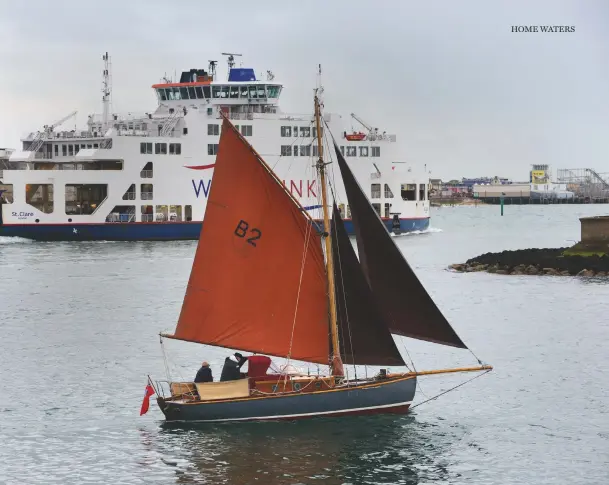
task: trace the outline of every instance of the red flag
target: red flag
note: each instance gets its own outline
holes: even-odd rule
[[[146,387],[145,391],[145,395],[142,404],[140,414],[140,416],[148,412],[149,406],[149,397],[155,394],[155,392],[153,388],[149,383]]]

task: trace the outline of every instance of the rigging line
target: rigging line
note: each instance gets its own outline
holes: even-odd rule
[[[167,378],[168,381],[171,381],[170,373],[169,368],[166,352],[163,340],[163,338],[160,334],[159,339],[160,337],[160,343],[162,351],[164,365]]]
[[[281,152],[275,163],[272,167],[271,167],[274,172],[275,168],[279,162],[284,156]],[[286,146],[292,147],[298,140],[298,138],[297,138],[290,144]],[[288,173],[289,171],[293,162],[293,157],[291,163],[290,161],[290,165],[288,168]],[[288,156],[289,155],[284,155],[286,156]]]
[[[458,388],[484,375],[490,372],[492,370],[487,370],[487,371],[475,376],[474,377],[463,382],[443,392],[438,394],[435,396],[415,405],[410,407],[411,410],[423,404],[436,399],[441,396]]]

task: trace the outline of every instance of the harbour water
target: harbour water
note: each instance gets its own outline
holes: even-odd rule
[[[461,207],[433,209],[431,232],[397,237],[397,241],[426,287],[468,346],[483,360],[495,366],[495,371],[417,408],[409,416],[332,419],[286,423],[255,423],[190,427],[164,426],[154,399],[147,415],[138,416],[148,373],[162,379],[165,375],[158,331],[173,331],[195,250],[195,242],[155,243],[38,243],[0,239],[0,366],[3,378],[0,400],[0,484],[156,483],[371,484],[538,484],[609,483],[609,356],[606,349],[609,338],[609,283],[608,279],[494,275],[483,273],[457,274],[445,270],[447,266],[485,252],[519,248],[569,246],[579,239],[579,216],[607,214],[608,205],[508,206],[502,218],[497,207]],[[216,379],[227,351],[187,343],[165,342],[171,371],[175,378],[191,380],[203,359],[211,361]],[[470,353],[400,338],[418,369],[476,364]],[[416,403],[472,378],[472,374],[421,378]]]

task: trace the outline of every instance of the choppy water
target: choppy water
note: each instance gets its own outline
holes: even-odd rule
[[[498,207],[443,208],[434,210],[431,233],[398,237],[398,243],[464,341],[482,358],[495,366],[495,371],[417,409],[405,417],[356,418],[288,423],[258,423],[206,426],[194,428],[164,427],[154,400],[147,416],[138,416],[147,374],[165,376],[157,332],[174,328],[196,245],[191,242],[163,243],[37,243],[0,239],[0,367],[3,371],[0,398],[0,483],[15,484],[146,483],[311,484],[417,483],[532,484],[609,483],[609,282],[597,279],[450,273],[443,268],[489,250],[568,245],[579,238],[579,215],[609,213],[605,206],[547,206],[543,207],[507,207],[501,219]],[[210,360],[217,376],[225,351],[171,341],[167,345],[174,377],[192,379],[202,358]],[[404,339],[418,369],[476,363],[469,353]],[[417,402],[449,388],[472,376],[421,378]]]

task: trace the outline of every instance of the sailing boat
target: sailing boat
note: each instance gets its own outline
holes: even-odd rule
[[[319,160],[315,163],[320,181],[324,227],[320,228],[225,115],[207,209],[175,334],[161,334],[161,342],[163,337],[330,366],[329,375],[257,374],[233,381],[196,383],[148,380],[156,393],[158,405],[168,421],[191,421],[208,422],[287,419],[381,413],[407,413],[415,394],[417,376],[453,372],[485,371],[493,368],[478,361],[480,366],[415,372],[387,373],[385,368],[375,378],[351,379],[345,376],[344,365],[406,366],[391,333],[460,348],[467,348],[434,303],[404,259],[335,144],[338,165],[346,188],[356,234],[359,260],[348,237],[336,203],[328,204],[319,97],[315,94],[315,114]],[[161,382],[168,382],[171,395],[165,396]]]

